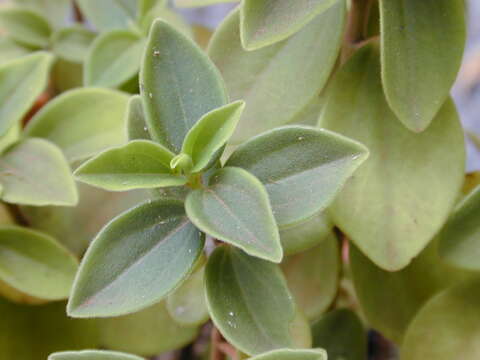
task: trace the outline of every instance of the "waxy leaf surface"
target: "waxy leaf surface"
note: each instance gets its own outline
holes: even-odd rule
[[[143,360],[143,358],[130,354],[112,351],[98,350],[84,350],[82,351],[71,351],[59,352],[52,354],[48,357],[48,360]]]
[[[32,50],[24,46],[9,38],[9,37],[4,36],[0,38],[0,66],[4,63],[23,56],[29,54]]]

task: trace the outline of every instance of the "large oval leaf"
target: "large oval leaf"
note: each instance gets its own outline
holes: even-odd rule
[[[415,315],[425,302],[438,292],[464,278],[469,274],[456,270],[440,261],[437,251],[437,243],[433,242],[405,268],[400,271],[394,272],[385,271],[379,268],[352,245],[350,249],[350,259],[353,281],[358,299],[364,314],[370,326],[380,331],[383,335],[399,344],[401,343],[406,329]]]
[[[88,21],[92,23],[97,30],[104,31],[127,28],[136,19],[137,2],[130,0],[76,0],[83,15],[84,14]]]
[[[466,36],[464,0],[380,0],[382,53],[382,71],[383,81],[386,97],[393,111],[404,125],[411,130],[419,132],[426,129],[447,99],[456,77],[461,64]]]
[[[48,360],[143,360],[143,358],[129,354],[119,352],[99,350],[86,350],[82,351],[72,352],[74,351],[59,352],[52,354],[48,357]]]
[[[243,46],[248,50],[255,50],[270,45],[287,38],[301,29],[319,14],[326,10],[335,3],[344,0],[297,0],[293,2],[290,0],[244,0],[241,9],[241,37]]]
[[[463,181],[465,157],[463,132],[453,103],[449,101],[444,105],[430,127],[418,135],[406,129],[398,120],[386,103],[381,85],[379,54],[375,44],[371,44],[357,52],[339,72],[332,85],[330,97],[324,110],[321,125],[357,140],[366,145],[370,151],[370,157],[349,181],[331,208],[333,220],[373,262],[384,269],[394,271],[405,267],[427,244],[444,223],[456,200]]]
[[[210,43],[209,54],[223,75],[232,100],[243,99],[247,105],[236,131],[231,141],[239,143],[266,130],[291,122],[304,111],[319,94],[328,79],[338,55],[345,21],[345,4],[343,0],[315,19],[299,33],[280,43],[257,51],[249,52],[243,49],[240,40],[238,11],[233,12],[216,31]],[[303,84],[300,86],[289,86],[289,84]]]
[[[170,25],[160,20],[156,20],[152,26],[145,53],[140,76],[141,87],[143,87],[143,99],[146,116],[146,121],[150,130],[152,137],[176,153],[180,152],[184,138],[189,130],[203,115],[212,110],[226,104],[226,95],[223,83],[218,71],[208,58],[196,44]]]
[[[42,139],[27,139],[9,148],[0,159],[0,183],[3,187],[3,191],[0,196],[3,201],[17,204],[41,206],[48,205],[55,205],[74,206],[78,201],[78,195],[69,165],[58,147],[51,143]]]
[[[37,298],[55,300],[67,298],[77,269],[77,260],[51,237],[39,232],[15,226],[1,226],[0,231],[0,279],[17,290]]]
[[[306,251],[286,258],[282,263],[281,267],[284,273],[290,290],[295,298],[296,302],[298,306],[309,320],[316,320],[321,314],[327,310],[335,298],[338,288],[340,272],[340,256],[336,237],[332,235],[319,245]]]
[[[139,35],[132,31],[122,30],[115,30],[102,34],[93,42],[90,48],[85,63],[84,80],[85,86],[113,87],[112,88],[120,86],[136,75],[139,71],[142,53],[145,44],[143,39]]]
[[[263,354],[250,358],[252,360],[327,360],[327,352],[322,349],[302,349],[298,350],[288,349],[281,349],[267,352]]]
[[[125,133],[123,119],[129,96],[120,92],[106,89],[94,88],[83,88],[69,91],[57,97],[40,110],[29,123],[26,129],[26,135],[46,138],[55,143],[62,149],[69,160],[83,159],[93,155],[106,148],[123,144],[125,140]]]
[[[188,221],[183,208],[183,202],[165,199],[147,202],[122,214],[106,225],[93,242],[84,257],[77,275],[67,309],[70,315],[76,317],[100,317],[120,315],[142,309],[159,301],[178,286],[190,273],[203,248],[202,234]]]
[[[277,265],[252,257],[233,247],[221,246],[216,249],[208,260],[206,271],[206,291],[207,303],[212,319],[225,338],[236,347],[249,355],[255,355],[269,350],[292,346],[292,340],[289,327],[295,316],[295,306],[284,279]]]
[[[270,205],[267,193],[258,179],[243,169],[228,167],[217,171],[211,176],[209,186],[189,193],[185,205],[186,211],[190,219],[197,227],[211,236],[234,245],[242,249],[250,255],[275,262],[280,262],[283,255],[277,228]]]
[[[432,299],[422,308],[409,327],[402,348],[401,355],[404,360],[434,359],[441,360],[461,359],[466,360],[477,360],[480,356],[480,344],[478,340],[480,336],[480,309],[478,305],[480,282],[478,278],[448,289]]]
[[[4,135],[15,123],[19,122],[28,111],[38,97],[46,87],[48,80],[49,71],[52,61],[52,56],[46,53],[41,52],[32,55],[23,57],[4,64],[0,68],[0,136]]]
[[[300,126],[290,126],[272,130],[256,137],[238,147],[228,160],[226,165],[244,168],[257,177],[264,184],[269,196],[278,225],[283,226],[305,220],[328,206],[354,171],[363,163],[368,156],[368,151],[363,145],[342,136],[329,131]]]

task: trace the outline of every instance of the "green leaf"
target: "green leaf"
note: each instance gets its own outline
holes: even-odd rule
[[[109,87],[113,88],[118,87],[125,83],[132,78],[138,73],[140,66],[141,58],[145,43],[143,39],[137,34],[132,31],[124,30],[114,30],[102,34],[93,41],[88,53],[85,64],[84,81],[85,85],[90,86]]]
[[[170,9],[160,2],[156,6],[151,9],[140,21],[140,26],[143,32],[148,35],[152,24],[156,19],[160,19],[164,21],[170,25],[189,38],[193,38],[193,34],[191,26],[187,23],[181,15]]]
[[[179,349],[185,346],[196,338],[198,334],[198,328],[182,326],[175,322],[169,314],[163,301],[141,311],[132,314],[111,318],[101,319],[99,324],[100,330],[100,343],[106,348],[138,354],[139,355],[151,357],[163,352]]]
[[[171,152],[160,145],[147,140],[134,140],[123,146],[109,149],[103,152],[84,163],[74,172],[77,179],[90,185],[95,186],[112,191],[123,191],[142,188],[152,188],[184,185],[187,181],[186,177],[178,176],[172,173],[169,165],[171,160],[175,156]]]
[[[159,301],[178,286],[190,273],[203,248],[202,234],[189,222],[184,212],[183,203],[175,200],[163,200],[149,201],[120,215],[104,227],[91,244],[80,266],[67,309],[70,316],[77,317],[101,317],[121,315],[142,309]]]
[[[70,13],[72,9],[72,0],[15,0],[13,1],[23,7],[27,7],[41,14],[46,17],[51,25],[56,28],[60,28],[64,26],[68,21]]]
[[[309,320],[314,320],[327,310],[335,298],[337,294],[341,264],[337,240],[334,235],[331,235],[319,245],[304,252],[288,257],[283,261],[281,266],[288,284],[288,286],[294,297],[298,306]]]
[[[441,231],[438,236],[439,242],[439,252],[441,257],[451,265],[468,270],[480,271],[480,266],[478,263],[478,251],[480,243],[480,225],[478,221],[480,213],[480,187],[477,187],[474,191],[465,198],[458,206]]]
[[[240,42],[239,25],[239,12],[235,11],[227,18],[214,34],[209,47],[209,55],[222,74],[231,98],[235,100],[243,99],[247,105],[239,125],[232,139],[233,143],[240,143],[259,133],[290,122],[305,111],[325,86],[337,59],[344,31],[345,17],[345,3],[343,0],[317,17],[302,30],[290,38],[278,44],[256,51],[251,52],[244,50]],[[288,86],[288,84],[303,84],[300,86]]]
[[[198,172],[204,169],[208,164],[217,151],[221,149],[226,143],[233,133],[245,106],[244,101],[237,101],[216,109],[215,109],[206,114],[190,129],[185,138],[182,148],[182,152],[188,155],[192,158],[194,165],[192,172]]]
[[[194,7],[198,7],[212,5],[220,3],[224,3],[237,2],[240,0],[174,0],[174,3],[176,7],[185,8]]]
[[[27,136],[43,137],[57,144],[63,151],[70,161],[81,159],[91,156],[109,147],[121,145],[125,142],[125,133],[123,119],[129,97],[126,94],[111,90],[96,88],[83,88],[69,91],[57,97],[41,109],[29,123],[25,131]]]
[[[52,30],[46,19],[34,11],[28,9],[23,7],[4,7],[0,9],[0,28],[5,30],[10,37],[21,44],[38,48],[46,48],[49,44],[49,40]]]
[[[96,35],[92,31],[88,30],[81,26],[75,26],[71,27],[65,28],[54,33],[52,37],[52,50],[56,55],[65,60],[77,63],[83,63],[89,47]]]
[[[127,109],[125,122],[127,127],[127,133],[129,141],[134,140],[151,140],[145,120],[145,116],[142,101],[140,95],[134,95],[129,100]]]
[[[3,154],[5,151],[7,149],[14,144],[20,139],[21,135],[21,130],[22,124],[18,123],[17,121],[7,132],[7,133],[0,137],[0,154]]]
[[[248,255],[233,247],[222,246],[216,248],[210,257],[207,264],[205,281],[207,304],[213,321],[227,341],[243,352],[252,355],[275,349],[292,346],[292,340],[289,328],[295,316],[295,307],[285,281],[277,265]]]
[[[12,303],[0,297],[0,345],[0,353],[3,359],[30,360],[46,359],[50,353],[67,349],[71,350],[99,347],[96,323],[90,320],[76,320],[68,318],[65,313],[65,302],[56,302],[45,305],[20,305]]]
[[[463,132],[453,103],[448,101],[427,130],[419,134],[407,130],[398,120],[386,103],[381,84],[379,55],[377,45],[373,43],[356,52],[338,73],[330,89],[330,97],[324,110],[320,125],[361,142],[370,149],[370,157],[347,183],[330,209],[333,221],[379,267],[391,271],[402,269],[425,247],[446,220],[455,203],[463,181],[465,157]]]
[[[61,93],[65,92],[69,90],[83,86],[83,64],[69,61],[58,58],[53,67],[51,73],[52,79],[52,83],[56,92]]]
[[[169,314],[177,323],[188,326],[200,325],[208,321],[209,315],[205,299],[204,286],[204,267],[202,267],[195,272],[174,292],[168,296],[166,303]]]
[[[135,21],[136,15],[136,10],[137,2],[129,0],[77,0],[78,5],[82,13],[87,19],[87,20],[93,24],[96,29],[102,32],[117,29],[124,29],[129,27]]]
[[[257,356],[250,358],[252,360],[327,360],[327,352],[322,349],[302,349],[298,350],[288,349],[281,349],[279,350],[273,350]]]
[[[257,177],[266,187],[277,222],[281,226],[287,225],[305,220],[320,211],[325,209],[334,199],[350,176],[365,160],[368,156],[368,150],[362,145],[341,135],[325,130],[301,126],[288,126],[269,131],[254,138],[238,147],[228,160],[226,165],[240,167],[245,169]]]
[[[278,231],[269,202],[268,195],[259,180],[245,170],[238,168],[227,167],[217,171],[211,176],[209,186],[190,192],[186,199],[185,208],[188,216],[193,223],[200,229],[211,236],[236,246],[253,256],[275,262],[280,262],[283,255]]]
[[[84,350],[82,351],[71,351],[59,352],[51,354],[48,358],[48,360],[142,360],[144,359],[134,355],[119,352],[99,350]]]
[[[459,284],[446,290],[432,299],[422,308],[409,327],[402,348],[402,359],[409,360],[427,359],[446,360],[456,359],[469,360],[475,360],[479,358],[480,352],[478,337],[480,330],[480,310],[478,305],[480,282],[478,278]]]
[[[1,226],[0,231],[0,279],[15,289],[34,297],[43,299],[54,300],[67,298],[78,266],[76,259],[52,238],[42,233],[17,226]]]
[[[437,241],[430,244],[421,254],[412,261],[410,265],[400,271],[394,272],[385,271],[377,267],[354,246],[350,246],[350,261],[354,286],[362,310],[370,325],[379,331],[386,337],[394,341],[398,344],[401,344],[406,328],[420,308],[434,295],[445,288],[467,277],[468,273],[457,270],[441,262],[437,252]]]
[[[0,183],[4,186],[0,197],[6,202],[18,204],[41,206],[48,205],[55,205],[74,206],[78,201],[78,194],[71,173],[70,168],[60,149],[51,143],[42,139],[27,139],[8,149],[8,150],[0,159]]]
[[[382,53],[382,75],[386,98],[392,109],[402,123],[409,129],[416,132],[425,131],[448,97],[460,67],[466,39],[465,8],[463,0],[380,0]]]
[[[47,85],[49,72],[53,60],[52,56],[44,52],[40,52],[11,61],[0,66],[0,136],[4,135],[15,123],[19,122],[32,106],[37,98],[44,90]]]
[[[5,36],[0,38],[0,66],[7,62],[21,57],[30,53],[31,49],[28,48]]]
[[[293,255],[303,251],[305,251],[313,247],[327,238],[330,234],[334,224],[331,221],[329,217],[326,213],[318,213],[311,218],[288,227],[284,228],[280,228],[280,237],[283,250],[286,255]]]
[[[296,0],[294,3],[289,0],[244,0],[241,9],[241,17],[240,30],[242,43],[245,49],[252,51],[281,41],[289,37],[299,31],[317,16],[336,3],[344,0]]]
[[[145,53],[140,76],[146,120],[153,139],[158,141],[176,153],[180,152],[185,137],[188,132],[199,119],[208,112],[226,104],[226,95],[223,83],[218,71],[205,54],[194,43],[165,22],[157,19],[152,26]]]
[[[313,343],[313,347],[320,347],[326,350],[329,360],[367,360],[367,334],[359,318],[353,311],[346,309],[338,309],[326,314],[312,325]]]

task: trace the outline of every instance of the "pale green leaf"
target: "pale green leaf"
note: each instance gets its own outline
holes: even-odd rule
[[[233,247],[222,246],[216,248],[207,263],[205,280],[207,303],[211,317],[217,327],[229,342],[240,350],[250,355],[256,355],[269,350],[293,346],[289,327],[295,316],[295,306],[284,279],[277,265],[248,255]]]
[[[329,360],[366,360],[368,351],[367,348],[367,334],[359,318],[353,311],[346,309],[338,309],[326,314],[312,325],[313,343],[313,347],[320,347],[326,350]]]
[[[243,0],[241,11],[241,20],[240,27],[242,43],[245,49],[252,51],[276,43],[289,37],[300,30],[317,16],[337,2],[344,2],[344,0],[297,0],[293,2],[290,0]]]
[[[85,16],[87,20],[91,22],[96,29],[102,32],[105,31],[109,31],[115,29],[124,29],[129,27],[136,19],[137,1],[127,0],[77,0],[77,2],[83,15]]]
[[[145,140],[133,140],[124,146],[108,149],[84,163],[74,172],[77,179],[90,185],[113,191],[124,191],[133,189],[178,186],[184,185],[187,181],[186,177],[174,175],[169,166],[171,159],[175,156],[171,152],[160,145],[151,141]]]
[[[22,126],[23,125],[18,122],[16,122],[4,135],[0,137],[0,154],[3,154],[10,146],[14,144],[20,139],[21,135]]]
[[[301,349],[297,350],[291,349],[281,349],[279,350],[273,350],[251,358],[249,359],[254,360],[327,360],[327,352],[322,349]]]
[[[318,96],[325,85],[337,59],[344,30],[346,9],[343,0],[317,17],[302,30],[290,38],[280,43],[257,51],[249,52],[242,48],[239,32],[239,13],[235,10],[216,31],[209,46],[209,54],[224,77],[230,96],[233,100],[243,99],[247,104],[240,123],[232,139],[233,143],[240,143],[266,130],[289,123],[302,114]]]
[[[6,36],[2,36],[0,39],[0,66],[7,62],[21,57],[30,53],[32,50],[18,43],[12,39]]]
[[[89,47],[96,35],[91,31],[81,26],[74,26],[62,29],[54,33],[52,37],[52,50],[56,55],[65,60],[77,63],[83,63]]]
[[[329,210],[335,223],[375,263],[382,268],[392,271],[402,269],[425,247],[446,220],[455,203],[463,181],[465,157],[464,136],[453,102],[447,102],[427,130],[419,134],[411,132],[402,125],[387,105],[381,85],[379,52],[374,42],[356,52],[338,73],[332,85],[329,98],[320,125],[361,142],[370,149],[370,157],[347,183]]]
[[[146,119],[152,138],[160,142],[174,152],[180,152],[184,137],[193,126],[203,115],[212,110],[226,104],[226,95],[223,83],[218,71],[208,58],[196,44],[169,25],[161,20],[156,20],[152,26],[143,62],[140,78]]]
[[[86,86],[90,86],[109,87],[114,88],[122,85],[132,78],[138,73],[145,42],[140,36],[132,31],[124,30],[114,30],[102,34],[94,40],[88,52],[85,63],[84,82]]]
[[[288,284],[288,286],[294,297],[298,306],[309,320],[314,320],[327,310],[337,295],[340,271],[340,256],[337,241],[334,235],[331,235],[319,245],[304,252],[288,257],[283,261],[281,266]]]
[[[239,120],[245,106],[244,101],[237,101],[211,111],[203,116],[188,132],[183,143],[182,152],[188,155],[192,158],[194,166],[191,172],[197,172],[203,170],[208,164],[217,151],[221,149],[226,143],[233,133]]]
[[[69,91],[57,97],[41,109],[29,123],[26,129],[26,135],[45,138],[57,144],[63,151],[70,161],[81,159],[91,156],[107,148],[123,144],[126,140],[123,119],[129,97],[123,93],[107,89],[93,88],[83,88]]]
[[[23,7],[27,7],[41,14],[48,19],[49,22],[53,27],[58,28],[64,27],[67,24],[70,13],[72,9],[72,0],[14,0],[14,2],[23,6]]]
[[[478,278],[457,285],[446,290],[430,300],[419,312],[412,322],[407,331],[401,350],[402,360],[414,360],[425,359],[448,360],[454,359],[469,360],[477,360],[480,356],[480,309],[478,305],[480,282]]]
[[[34,297],[43,299],[54,300],[67,298],[78,266],[77,261],[71,254],[51,237],[39,232],[17,226],[4,226],[0,227],[0,279],[15,289]]]
[[[195,7],[200,7],[217,4],[222,3],[238,2],[240,0],[174,0],[175,6],[182,8],[182,7],[186,8]]]
[[[208,187],[192,191],[187,197],[185,205],[186,211],[191,221],[200,229],[211,236],[239,247],[250,255],[275,262],[280,262],[283,255],[278,231],[269,202],[268,195],[259,180],[245,170],[238,168],[228,167],[219,170],[212,174]]]
[[[140,95],[134,95],[129,100],[127,109],[125,117],[125,124],[126,122],[128,140],[151,140],[145,120],[145,116],[142,101]]]
[[[151,9],[141,20],[140,25],[144,33],[148,35],[151,28],[152,23],[157,19],[161,19],[186,36],[193,39],[193,34],[191,26],[187,23],[181,15],[172,10],[168,8],[160,1],[156,6]]]
[[[412,261],[410,265],[400,271],[394,272],[385,271],[377,267],[354,246],[350,246],[350,261],[354,286],[363,313],[371,326],[396,343],[401,344],[406,328],[419,309],[424,305],[426,301],[438,292],[468,276],[466,272],[459,271],[441,262],[437,252],[437,242],[432,242],[421,254]]]
[[[269,196],[276,219],[280,227],[305,220],[330,205],[347,180],[368,156],[368,150],[362,145],[341,135],[325,130],[302,126],[289,126],[272,130],[255,137],[238,147],[228,160],[226,165],[244,168],[255,176],[264,184]]]
[[[0,66],[0,136],[4,135],[15,123],[19,122],[32,106],[39,95],[43,92],[47,85],[49,72],[53,59],[51,55],[41,52],[10,61]]]
[[[143,358],[130,354],[112,351],[98,350],[84,350],[82,351],[71,351],[59,352],[51,354],[48,358],[48,360],[143,360]]]
[[[175,200],[163,200],[149,201],[122,214],[106,225],[93,241],[82,261],[72,292],[67,309],[70,316],[79,317],[102,317],[126,314],[142,309],[159,301],[178,286],[190,273],[203,248],[202,234],[191,224],[185,214],[182,202]]]
[[[4,7],[0,8],[0,29],[5,30],[8,35],[13,39],[22,44],[38,48],[46,48],[49,44],[49,40],[52,30],[47,20],[36,12],[24,7],[18,7]]]
[[[42,139],[27,139],[8,149],[0,159],[0,184],[4,185],[1,199],[10,203],[39,206],[50,205],[74,206],[78,200],[78,195],[69,165],[60,150],[53,144]]]
[[[380,0],[382,55],[382,71],[383,83],[387,100],[393,111],[407,128],[413,131],[419,132],[426,129],[447,99],[460,68],[466,39],[465,9],[464,0]]]

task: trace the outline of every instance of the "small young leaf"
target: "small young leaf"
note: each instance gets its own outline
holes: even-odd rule
[[[366,360],[368,352],[367,345],[367,335],[362,323],[358,317],[353,311],[346,309],[338,309],[326,314],[312,325],[313,347],[319,347],[325,349],[328,354],[328,360]]]
[[[144,360],[144,359],[134,355],[118,352],[113,351],[95,350],[85,350],[81,351],[71,351],[59,352],[51,354],[48,358],[48,360]]]
[[[228,160],[225,166],[232,166],[244,168],[254,175],[264,184],[268,192],[276,220],[280,226],[287,225],[305,220],[330,205],[347,180],[352,174],[365,160],[368,156],[368,150],[362,145],[341,135],[325,130],[301,126],[289,126],[272,130],[258,136],[238,147]]]
[[[227,86],[228,92],[233,100],[244,100],[247,104],[240,123],[232,138],[232,143],[240,143],[264,131],[289,123],[302,113],[320,93],[324,87],[336,62],[343,36],[346,13],[345,1],[341,0],[327,11],[317,17],[301,31],[283,42],[252,52],[244,50],[240,42],[239,25],[239,11],[232,12],[216,31],[211,41],[208,53],[221,72]],[[303,84],[300,86],[289,86],[289,84]]]
[[[240,26],[242,43],[245,49],[250,50],[255,50],[276,43],[289,37],[301,29],[319,14],[325,11],[330,7],[337,2],[344,2],[344,0],[297,0],[293,2],[290,0],[244,0],[241,9],[241,21]]]
[[[102,34],[94,40],[90,48],[85,63],[84,80],[85,86],[94,86],[115,88],[120,86],[132,78],[138,73],[140,66],[141,58],[145,43],[143,39],[137,34],[131,31],[125,30],[114,30]]]
[[[0,38],[0,65],[28,54],[31,52],[31,49],[20,44],[8,37],[4,36]]]
[[[208,164],[217,151],[223,147],[231,136],[239,120],[245,105],[244,101],[238,101],[213,110],[206,114],[190,129],[185,138],[182,148],[182,152],[188,155],[192,158],[194,166],[191,172],[198,172],[204,169]]]
[[[166,303],[168,311],[173,319],[180,324],[190,326],[200,325],[208,321],[209,315],[205,299],[204,284],[204,267],[202,267],[195,272],[174,292],[168,296]]]
[[[245,170],[238,168],[227,167],[216,171],[210,178],[210,183],[208,187],[193,191],[187,196],[185,208],[189,218],[198,228],[215,238],[233,244],[253,256],[275,262],[280,262],[283,255],[278,231],[269,202],[268,195],[259,180]]]
[[[2,200],[10,203],[39,206],[50,205],[74,206],[78,200],[77,190],[68,164],[61,151],[53,144],[42,139],[27,139],[8,149],[8,150],[0,159],[0,182],[3,186],[3,191],[0,196]]]
[[[430,300],[419,312],[412,322],[407,331],[402,347],[402,360],[434,359],[441,360],[459,359],[464,360],[478,360],[480,353],[480,349],[477,336],[480,332],[480,310],[478,305],[480,282],[478,278],[461,283],[446,290]]]
[[[117,29],[125,29],[136,20],[136,10],[137,2],[130,0],[77,0],[78,6],[89,22],[93,24],[95,28],[101,32]]]
[[[322,349],[300,349],[296,350],[292,349],[281,349],[279,350],[273,350],[254,357],[251,357],[250,360],[327,360],[327,352]]]
[[[51,237],[39,232],[17,226],[0,226],[0,279],[15,289],[34,297],[42,299],[55,300],[67,298],[78,266],[77,261],[71,254]]]
[[[338,246],[335,236],[331,235],[319,245],[306,251],[286,258],[282,263],[281,267],[285,275],[289,288],[293,295],[298,306],[309,320],[316,320],[322,313],[326,311],[333,301],[337,293],[340,271],[340,258]]]
[[[62,29],[53,34],[52,39],[52,50],[56,55],[65,60],[77,63],[83,63],[89,47],[95,37],[95,33],[80,26],[74,26],[72,27]]]
[[[205,283],[207,303],[212,320],[225,338],[241,351],[251,355],[255,355],[269,350],[293,346],[289,327],[295,316],[295,307],[285,281],[277,265],[248,255],[233,247],[223,246],[216,248],[207,262]]]
[[[104,227],[94,240],[82,261],[67,308],[69,315],[75,317],[102,317],[122,315],[142,309],[159,301],[181,284],[190,273],[203,248],[202,234],[189,222],[185,214],[182,201],[161,199],[154,201],[149,201],[120,215]]]
[[[180,152],[186,134],[201,117],[208,112],[226,104],[226,95],[223,83],[218,71],[205,54],[194,43],[165,22],[157,19],[152,26],[144,58],[140,77],[146,119],[152,138],[158,141],[176,153]]]
[[[384,88],[387,100],[392,109],[402,123],[409,129],[416,132],[420,132],[426,129],[447,99],[461,64],[466,36],[465,13],[464,0],[380,0],[382,53],[382,75]]]
[[[125,124],[126,122],[128,141],[136,140],[151,140],[145,120],[145,116],[143,108],[143,104],[140,95],[134,95],[129,100],[125,117]]]
[[[49,39],[52,31],[49,24],[46,19],[34,11],[24,7],[4,7],[0,9],[0,28],[4,29],[11,38],[22,44],[38,48],[45,48],[49,43]]]
[[[324,109],[320,125],[354,139],[366,145],[370,151],[370,156],[345,186],[330,208],[333,221],[372,261],[385,270],[394,271],[404,268],[425,247],[446,220],[455,203],[464,178],[465,153],[463,132],[453,102],[449,100],[442,108],[430,127],[420,134],[413,133],[404,127],[390,109],[385,99],[381,83],[379,51],[374,42],[356,52],[337,74],[329,90],[329,99]]]
[[[81,181],[90,185],[95,186],[112,191],[123,191],[142,188],[152,188],[184,185],[188,180],[184,177],[175,175],[172,173],[169,165],[171,160],[174,156],[171,152],[160,145],[147,140],[134,140],[123,146],[107,150],[84,163],[75,171],[76,178]]]
[[[44,52],[40,52],[11,61],[0,66],[0,136],[4,135],[15,123],[19,122],[28,111],[38,97],[46,87],[48,80],[49,71],[53,59],[52,56]]]
[[[93,155],[106,148],[123,144],[125,140],[123,117],[126,110],[128,99],[126,94],[112,90],[96,88],[83,88],[70,91],[57,97],[41,109],[29,123],[25,131],[27,136],[43,137],[57,144],[64,152],[67,158],[71,161],[85,158]]]

